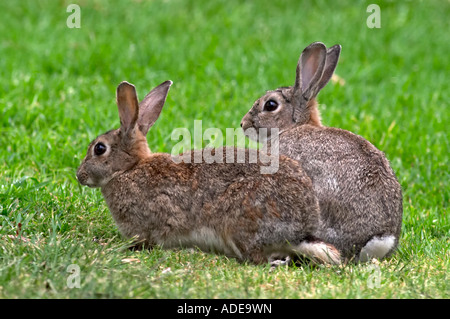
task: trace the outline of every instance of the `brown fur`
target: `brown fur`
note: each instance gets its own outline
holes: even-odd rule
[[[307,124],[315,126],[322,126],[320,113],[318,108],[318,104],[315,98],[311,99],[313,100],[308,101],[307,105],[307,109],[311,110],[310,111],[310,118]]]

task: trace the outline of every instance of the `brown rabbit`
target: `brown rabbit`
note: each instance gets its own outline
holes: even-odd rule
[[[263,263],[271,260],[272,256],[292,256],[298,253],[318,262],[340,263],[340,256],[336,248],[313,236],[317,231],[319,216],[318,202],[313,192],[311,180],[304,172],[299,163],[286,157],[280,156],[278,172],[271,174],[260,174],[261,162],[249,163],[246,149],[247,163],[187,163],[176,160],[169,154],[151,153],[145,136],[159,116],[172,82],[166,81],[151,91],[139,105],[134,86],[124,81],[117,87],[117,101],[121,126],[98,137],[90,144],[86,156],[77,172],[77,179],[83,185],[100,188],[113,217],[121,233],[128,238],[136,237],[136,242],[147,246],[160,245],[164,248],[179,247],[197,247],[205,251],[216,252],[256,263]],[[195,157],[196,151],[191,151],[191,158]]]
[[[254,132],[258,132],[260,128],[278,128],[279,132],[277,139],[280,154],[288,156],[299,161],[313,183],[314,190],[318,198],[321,213],[320,224],[316,235],[340,250],[344,258],[365,261],[371,258],[382,258],[393,252],[398,244],[402,220],[402,194],[401,187],[384,154],[362,137],[345,130],[322,126],[316,97],[332,76],[337,64],[341,49],[340,44],[327,49],[323,43],[315,42],[305,48],[301,55],[297,66],[295,84],[290,87],[284,87],[268,92],[256,101],[250,110],[242,119],[241,126],[245,131],[251,128],[252,134],[248,134],[250,138],[255,138]]]

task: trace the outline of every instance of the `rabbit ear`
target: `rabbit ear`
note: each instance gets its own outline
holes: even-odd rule
[[[116,95],[119,114],[121,125],[121,129],[125,134],[129,134],[135,128],[138,118],[139,114],[138,101],[135,86],[123,80],[118,86]]]
[[[318,85],[322,75],[326,59],[326,46],[320,42],[314,42],[303,50],[298,62],[296,73],[296,79],[294,87],[294,96],[300,96],[300,94],[308,101],[316,96],[318,92]]]
[[[326,56],[326,60],[323,72],[318,85],[317,89],[318,89],[317,93],[328,83],[332,76],[336,68],[339,58],[341,50],[341,46],[337,44],[332,47],[328,48]]]
[[[153,125],[160,115],[162,109],[166,100],[168,93],[169,89],[173,82],[169,80],[164,82],[155,88],[150,92],[147,95],[141,102],[139,105],[139,111],[140,115],[138,121],[139,129],[145,136],[152,125]]]

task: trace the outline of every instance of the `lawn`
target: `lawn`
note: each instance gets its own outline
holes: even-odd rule
[[[450,36],[449,29],[450,3],[446,1],[379,1],[381,28],[369,28],[366,22],[371,13],[366,8],[374,1],[191,1],[177,0],[133,1],[79,0],[80,28],[69,28],[71,20],[67,7],[75,1],[27,1],[0,1],[0,115],[0,298],[449,298],[450,227],[448,214],[449,194],[449,69]],[[269,272],[269,266],[257,266],[193,250],[158,250],[133,252],[125,248],[130,244],[120,236],[99,190],[80,187],[74,175],[91,140],[105,131],[119,126],[114,88],[123,80],[135,83],[140,99],[154,86],[169,79],[174,82],[161,116],[147,137],[154,152],[170,152],[178,141],[171,140],[172,129],[184,127],[193,132],[195,120],[202,120],[202,128],[238,128],[241,118],[266,90],[293,84],[297,60],[303,48],[316,40],[328,45],[342,44],[341,57],[336,72],[345,82],[331,83],[318,95],[324,124],[349,130],[368,139],[386,154],[403,188],[404,217],[400,245],[396,254],[381,262],[340,266],[298,265]]]

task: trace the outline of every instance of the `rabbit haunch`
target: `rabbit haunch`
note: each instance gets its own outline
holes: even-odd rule
[[[290,256],[301,254],[318,262],[340,263],[340,256],[338,250],[314,236],[319,224],[319,208],[317,199],[313,192],[311,180],[305,173],[298,162],[283,156],[279,156],[279,168],[275,174],[261,174],[260,169],[265,164],[260,161],[249,163],[249,151],[245,150],[245,163],[196,163],[174,162],[171,154],[151,153],[146,141],[147,132],[159,116],[171,82],[165,82],[153,90],[138,105],[135,87],[124,81],[117,89],[117,101],[121,126],[100,136],[90,144],[85,158],[77,171],[77,177],[80,183],[92,187],[101,187],[102,194],[121,233],[126,237],[135,238],[136,244],[147,246],[160,245],[165,248],[178,247],[198,247],[206,251],[219,252],[239,259],[259,263],[267,262],[274,256]],[[192,158],[203,150],[189,151]],[[222,149],[223,156],[230,152]]]

